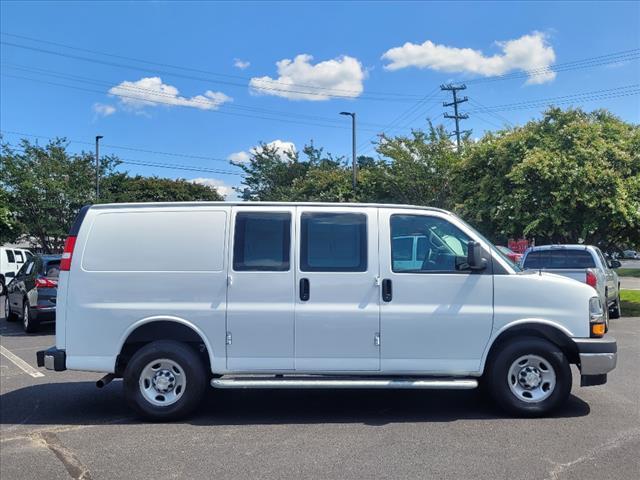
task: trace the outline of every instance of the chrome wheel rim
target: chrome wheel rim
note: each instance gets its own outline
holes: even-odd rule
[[[179,400],[184,393],[186,386],[186,374],[180,364],[170,359],[158,359],[150,362],[144,367],[140,375],[139,382],[139,387],[143,397],[150,403],[156,406],[168,406],[173,404]]]
[[[510,389],[514,396],[520,400],[529,403],[535,403],[543,401],[549,397],[554,391],[556,384],[556,374],[550,362],[537,355],[529,354],[520,357],[513,362],[508,371],[507,379]]]
[[[25,304],[23,308],[23,324],[25,329],[29,327],[29,321],[30,323],[29,314],[29,310],[28,305]]]
[[[9,301],[8,296],[7,294],[5,297],[5,308],[4,315],[5,319],[8,319],[10,315],[10,305]]]

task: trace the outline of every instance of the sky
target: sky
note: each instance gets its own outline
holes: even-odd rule
[[[470,116],[460,124],[476,138],[487,132],[539,118],[546,105],[577,106],[590,110],[605,107],[624,120],[640,124],[640,2],[243,2],[5,2],[0,3],[0,128],[5,141],[14,144],[23,136],[44,145],[50,137],[67,137],[71,151],[92,150],[96,135],[102,135],[101,154],[115,154],[126,162],[118,168],[137,174],[188,179],[211,185],[232,200],[242,179],[241,170],[230,162],[245,162],[260,142],[299,151],[309,142],[337,156],[351,154],[351,121],[341,111],[357,113],[357,153],[376,156],[372,142],[381,131],[398,136],[426,126],[427,118],[452,130],[453,120],[442,117],[452,93],[439,90],[440,84],[466,84],[461,112]]]

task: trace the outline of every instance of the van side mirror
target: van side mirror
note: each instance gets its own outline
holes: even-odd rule
[[[621,267],[621,262],[617,260],[610,260],[609,263],[609,267],[612,269],[616,269]]]
[[[471,270],[484,270],[487,266],[487,261],[482,255],[482,250],[481,246],[478,242],[474,241],[469,241],[467,245],[467,264]]]

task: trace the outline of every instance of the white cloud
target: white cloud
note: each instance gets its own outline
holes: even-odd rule
[[[227,185],[223,180],[212,178],[199,177],[189,180],[192,182],[198,184],[207,186],[216,190],[219,194],[224,196],[228,201],[237,199],[237,193],[232,186]]]
[[[246,163],[248,162],[250,158],[250,154],[244,151],[241,151],[230,154],[227,158],[228,160],[235,164],[239,164]]]
[[[301,54],[292,59],[284,59],[276,62],[279,77],[275,79],[268,76],[255,77],[250,80],[250,87],[252,93],[278,96],[294,100],[300,100],[321,101],[330,99],[332,95],[356,98],[363,92],[363,81],[367,75],[360,62],[355,57],[343,56],[315,64],[311,64],[313,57],[307,54]]]
[[[191,107],[203,110],[216,110],[224,103],[232,101],[232,98],[221,92],[216,92],[208,90],[203,94],[194,96],[190,98],[184,97],[179,95],[179,91],[176,87],[163,83],[160,77],[146,77],[136,81],[124,81],[109,90],[109,94],[119,97],[120,102],[126,107],[135,110],[143,109],[145,107],[154,107],[159,105]]]
[[[545,34],[538,32],[534,32],[516,39],[496,43],[503,53],[486,56],[480,51],[469,48],[459,48],[436,44],[428,40],[421,44],[407,43],[400,47],[392,48],[383,54],[382,58],[390,62],[384,68],[392,71],[410,67],[425,68],[446,72],[476,74],[489,77],[504,74],[511,71],[519,70],[529,73],[528,84],[539,84],[551,81],[556,77],[556,73],[550,69],[556,58],[554,50],[549,44]]]
[[[106,104],[98,103],[94,103],[93,108],[94,113],[98,116],[106,117],[111,115],[115,113],[116,112],[116,108],[114,106]]]
[[[286,153],[291,153],[295,154],[297,150],[295,144],[292,142],[288,142],[277,139],[265,144],[267,146],[275,149],[281,161],[285,162],[289,162],[291,157]],[[259,153],[263,150],[262,145],[258,145],[249,149],[249,151],[243,151],[232,153],[226,158],[235,164],[248,163],[252,155]]]
[[[245,61],[235,57],[233,66],[241,70],[244,70],[250,66],[250,62],[249,61]]]
[[[280,157],[281,161],[291,161],[287,153],[296,153],[296,147],[294,143],[281,140],[277,139],[267,143],[266,144],[268,147],[275,148]],[[263,147],[259,145],[249,149],[252,154],[258,153],[262,151]]]

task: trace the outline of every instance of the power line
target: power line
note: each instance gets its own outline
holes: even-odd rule
[[[172,152],[166,152],[162,151],[145,149],[136,147],[108,144],[101,144],[102,148],[107,148],[132,151],[157,155],[161,155],[194,159],[219,162],[223,162],[232,165],[236,166],[227,159],[189,154],[183,154]],[[0,130],[2,133],[35,138],[41,138],[51,140],[55,139],[56,137],[32,134],[9,130]],[[83,144],[93,146],[92,142],[70,139],[66,137],[60,137],[71,143]]]
[[[154,103],[156,97],[160,97],[170,99],[175,99],[176,95],[138,86],[114,86],[113,83],[102,80],[45,69],[23,65],[4,62],[0,65],[10,68],[31,73],[35,73],[71,81],[76,82],[109,87],[142,94],[131,98],[144,102]],[[224,109],[236,109],[253,112],[290,117],[294,117],[338,124],[342,125],[342,123],[333,118],[305,114],[293,113],[250,106],[233,103],[228,103],[224,104]],[[208,107],[215,106],[215,102],[211,100],[206,99],[188,98],[187,101],[191,104],[201,105]],[[377,126],[383,126],[380,124],[365,122],[361,122],[362,125]],[[141,96],[148,93],[151,98]],[[114,93],[113,96],[122,96],[118,93]],[[172,102],[167,103],[171,105],[176,105]]]
[[[514,126],[512,122],[510,121],[504,116],[498,113],[493,112],[489,110],[487,106],[472,98],[468,100],[471,104],[475,105],[479,108],[484,112],[499,120],[505,124],[510,127]],[[504,125],[498,125],[498,128],[503,128]],[[478,116],[478,111],[474,113]],[[491,121],[487,123],[492,123]]]
[[[487,113],[491,112],[513,110],[528,108],[537,108],[541,105],[554,104],[571,103],[575,101],[589,101],[604,98],[616,98],[622,96],[637,95],[640,91],[640,84],[629,85],[607,89],[603,89],[562,96],[544,98],[493,106],[488,106],[481,110]],[[470,110],[469,113],[476,113],[478,109],[474,110]]]
[[[163,163],[159,162],[143,161],[125,158],[119,158],[119,163],[123,164],[132,165],[179,170],[203,173],[208,173],[230,175],[243,175],[243,173],[237,172],[233,172],[217,169],[188,165]],[[18,151],[24,154],[28,152],[19,146],[8,144],[4,144],[9,147],[14,151]]]
[[[506,80],[535,77],[541,75],[546,75],[550,73],[557,73],[596,67],[640,59],[640,49],[631,49],[604,55],[568,62],[560,63],[547,67],[542,67],[525,71],[512,72],[485,78],[467,79],[463,81],[467,84],[475,84]]]
[[[321,123],[300,120],[295,120],[273,117],[269,117],[258,115],[252,115],[244,113],[210,109],[207,111],[219,114],[274,121],[297,124],[298,125],[302,124],[326,128],[346,129],[338,125],[319,124]],[[8,74],[4,72],[0,72],[2,76],[62,87],[80,91],[104,94],[103,91],[66,84],[28,77]],[[173,102],[165,101],[158,98],[151,100],[147,99],[146,101],[149,102],[173,106],[180,106]],[[139,101],[145,101],[138,96],[119,93],[118,97],[130,98]],[[362,128],[362,130],[374,132],[378,130]],[[200,101],[189,99],[189,101],[198,103]],[[208,105],[212,105],[212,102],[204,102]],[[156,96],[162,96],[160,93]]]
[[[194,72],[201,73],[228,78],[232,78],[251,81],[251,77],[227,74],[189,67],[151,61],[84,48],[23,35],[9,33],[0,31],[0,35],[2,35],[65,48],[73,50],[127,60],[153,65]],[[293,83],[289,83],[272,80],[269,83],[280,84],[288,87],[292,86],[312,89],[346,93],[358,94],[358,91],[345,89],[339,89],[314,85],[309,85]],[[412,94],[392,92],[380,92],[370,91],[368,94],[385,96],[412,97],[416,98],[420,96],[419,94]]]
[[[397,128],[396,125],[407,117],[417,111],[430,99],[434,98],[436,93],[438,92],[438,87],[435,87],[418,101],[418,102],[403,112],[383,128],[389,133]],[[358,145],[357,150],[359,151],[366,146],[369,147],[363,153],[368,152],[372,148],[371,143],[380,133],[372,136],[367,140]]]
[[[47,54],[115,67],[126,68],[128,69],[178,77],[210,83],[217,83],[232,86],[247,88],[247,84],[228,81],[218,80],[162,70],[145,68],[133,65],[129,65],[108,61],[55,51],[31,46],[16,44],[12,42],[0,41],[0,44],[17,48],[25,49]],[[393,98],[361,96],[331,94],[309,91],[263,87],[253,87],[258,91],[273,91],[285,93],[293,93],[312,96],[337,98],[395,102],[411,102],[415,100],[409,98]]]

